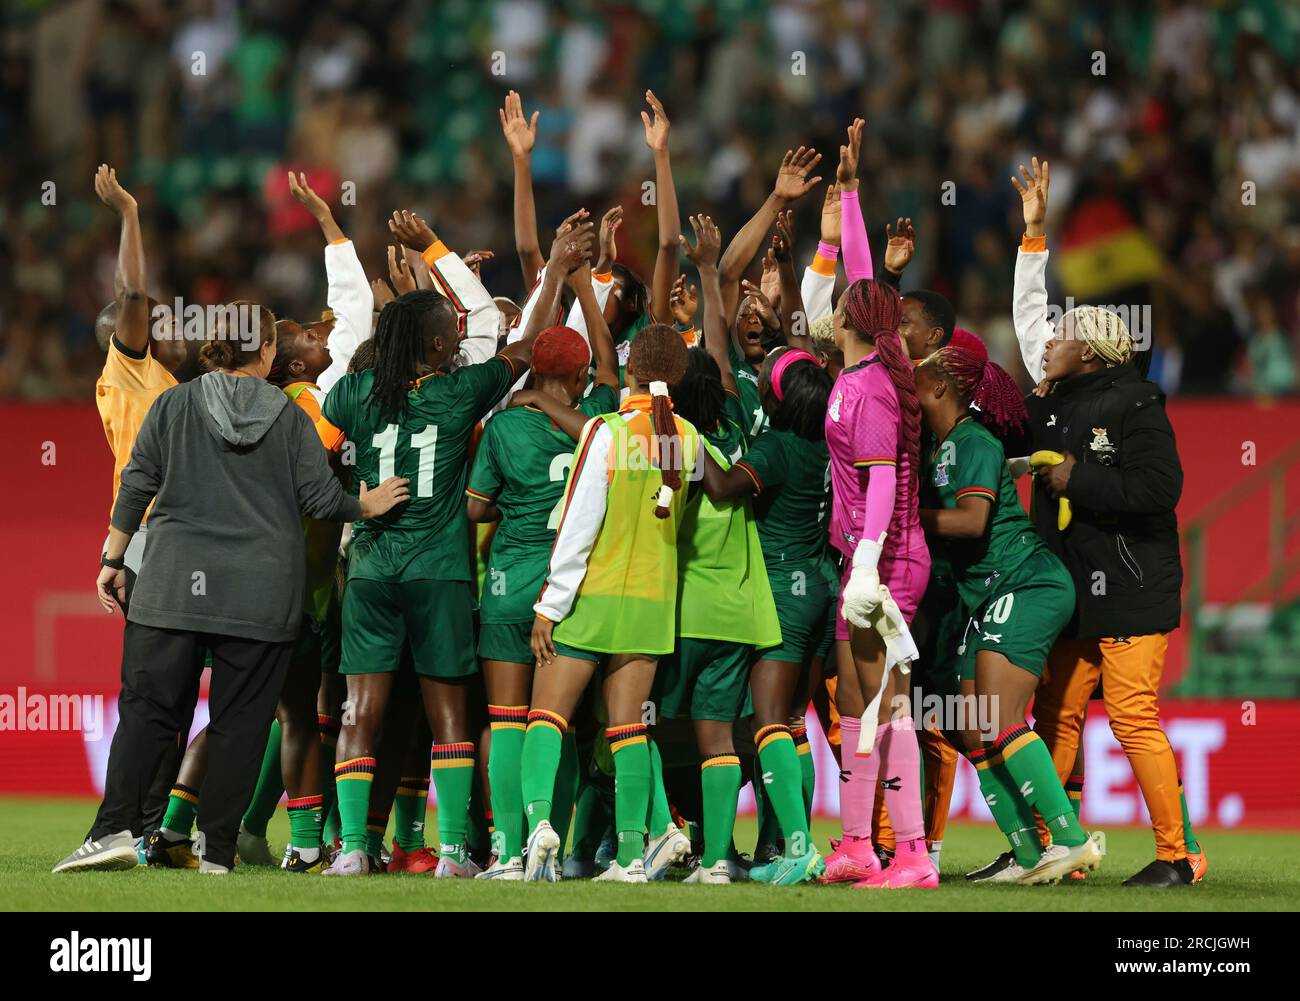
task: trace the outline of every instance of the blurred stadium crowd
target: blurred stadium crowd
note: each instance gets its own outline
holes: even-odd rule
[[[523,287],[513,248],[510,163],[495,111],[509,87],[541,114],[533,167],[541,224],[553,224],[581,204],[597,215],[615,201],[626,207],[619,257],[647,275],[654,260],[654,216],[642,193],[654,170],[638,118],[647,86],[663,100],[673,123],[673,165],[683,214],[711,211],[729,239],[767,194],[784,149],[810,143],[827,157],[818,172],[830,180],[845,124],[863,114],[862,201],[878,256],[886,220],[911,215],[919,240],[903,284],[943,291],[1009,370],[1020,374],[1010,316],[1012,270],[1022,214],[1008,176],[1034,153],[1052,160],[1053,301],[1149,304],[1154,376],[1171,394],[1294,392],[1300,320],[1300,7],[1286,0],[1104,3],[1066,0],[257,0],[7,0],[0,60],[0,398],[89,398],[103,361],[92,334],[94,316],[110,298],[118,227],[91,189],[95,165],[109,161],[140,200],[154,296],[203,303],[250,297],[291,318],[315,317],[325,302],[319,228],[289,197],[284,169],[301,168],[323,195],[353,181],[357,199],[338,214],[373,278],[383,273],[388,212],[416,208],[456,251],[494,250],[482,276],[494,294],[519,297]],[[821,195],[796,208],[801,261],[812,255]]]

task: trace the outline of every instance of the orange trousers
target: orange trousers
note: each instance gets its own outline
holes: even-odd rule
[[[1159,723],[1158,692],[1169,638],[1164,633],[1137,637],[1081,640],[1058,639],[1051,650],[1034,702],[1035,731],[1049,748],[1058,776],[1064,785],[1073,770],[1086,706],[1100,679],[1103,701],[1113,732],[1129,760],[1152,821],[1158,859],[1171,862],[1186,856],[1176,757]]]

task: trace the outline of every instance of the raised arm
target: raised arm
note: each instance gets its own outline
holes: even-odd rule
[[[617,391],[619,384],[618,362],[610,331],[603,314],[603,307],[596,294],[590,265],[585,263],[572,273],[571,280],[583,320],[595,367],[594,384],[612,386]]]
[[[530,119],[525,119],[519,94],[512,90],[507,94],[504,106],[499,112],[502,130],[511,152],[514,170],[514,225],[516,246],[526,288],[532,284],[544,262],[540,249],[531,174],[531,153],[536,141],[538,112],[534,111]]]
[[[839,187],[834,183],[827,186],[820,218],[820,242],[813,260],[805,270],[801,285],[801,295],[808,323],[833,313],[833,295],[836,278],[836,266],[840,252],[842,227]]]
[[[1012,184],[1021,196],[1025,230],[1017,255],[1013,288],[1013,323],[1025,366],[1034,382],[1041,382],[1044,376],[1043,358],[1046,345],[1055,331],[1047,318],[1048,304],[1045,276],[1048,257],[1044,225],[1047,210],[1050,170],[1048,161],[1032,157],[1032,174],[1021,164],[1019,168],[1024,182],[1012,175]]]
[[[881,280],[897,288],[901,285],[902,272],[914,256],[916,235],[910,217],[899,217],[895,226],[886,223],[886,241]]]
[[[136,200],[118,183],[114,169],[102,163],[97,170],[94,181],[95,191],[99,198],[119,215],[121,224],[117,265],[114,277],[114,291],[118,309],[115,336],[121,346],[138,354],[145,351],[149,344],[149,309],[146,285],[146,263]]]
[[[651,289],[651,312],[656,318],[669,316],[669,294],[680,271],[679,240],[681,233],[679,210],[671,167],[668,143],[670,125],[662,104],[648,89],[645,96],[653,112],[653,118],[643,110],[641,115],[644,126],[646,144],[653,151],[655,166],[655,195],[658,232],[658,248]]]
[[[780,316],[787,343],[791,346],[812,352],[813,346],[809,333],[810,322],[803,304],[800,284],[794,268],[793,253],[792,213],[787,211],[779,215],[776,226],[777,231],[773,238],[772,252],[777,262],[780,281]]]
[[[815,150],[801,146],[797,151],[787,151],[782,161],[772,193],[754,215],[736,235],[722,256],[718,266],[723,295],[724,315],[728,325],[734,320],[740,299],[739,283],[742,275],[760,248],[779,211],[801,198],[821,180],[821,176],[807,177],[822,157]]]
[[[866,228],[858,196],[859,181],[857,175],[861,138],[866,123],[859,117],[848,127],[846,143],[840,147],[840,157],[836,178],[841,190],[841,207],[843,252],[846,275],[850,283],[863,278],[871,279],[874,275],[873,266]]]
[[[721,240],[719,229],[709,215],[690,216],[690,223],[695,235],[696,243],[693,248],[684,235],[679,239],[688,259],[697,267],[704,304],[704,315],[702,337],[706,350],[718,365],[724,390],[734,394],[738,391],[729,355],[728,324],[725,318],[718,264]]]
[[[335,318],[327,343],[332,363],[318,378],[317,384],[326,393],[345,372],[356,349],[371,333],[371,316],[374,306],[374,296],[353,245],[337,224],[328,205],[309,185],[304,174],[289,172],[288,178],[291,195],[317,219],[326,242],[324,252],[327,276],[327,303]]]
[[[519,340],[508,345],[500,354],[514,362],[522,369],[529,367],[533,342],[539,332],[549,326],[559,307],[563,287],[570,274],[589,260],[594,237],[594,225],[590,222],[579,222],[569,227],[553,242],[537,304]]]

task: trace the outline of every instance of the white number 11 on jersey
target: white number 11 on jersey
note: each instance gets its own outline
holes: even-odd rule
[[[410,447],[418,451],[415,497],[428,497],[432,495],[438,429],[436,425],[429,424],[422,431],[410,436]],[[372,447],[379,449],[379,478],[381,482],[395,475],[395,455],[399,434],[398,424],[389,424],[383,431],[373,436]]]

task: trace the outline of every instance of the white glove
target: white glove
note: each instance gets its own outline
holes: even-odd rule
[[[842,614],[846,621],[858,628],[870,628],[871,617],[881,603],[881,588],[877,567],[882,548],[882,542],[863,540],[854,552],[850,576],[844,587],[842,598]]]

